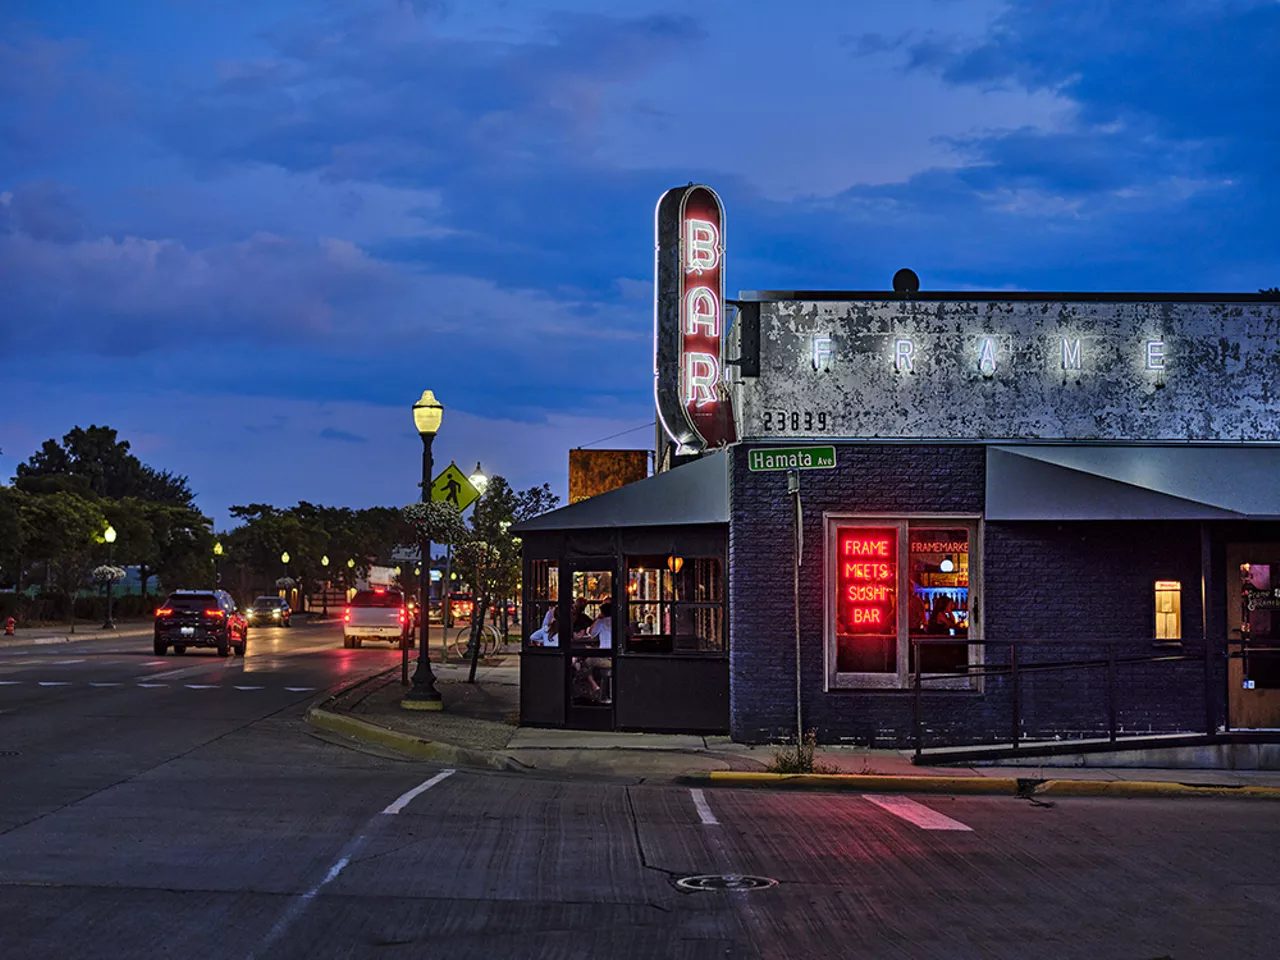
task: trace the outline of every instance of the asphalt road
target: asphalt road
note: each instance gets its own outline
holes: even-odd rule
[[[396,661],[390,649],[343,650],[334,626],[255,631],[244,662],[202,653],[155,659],[146,638],[0,649],[0,958],[550,957],[581,958],[822,957],[1275,958],[1273,930],[1280,908],[1280,806],[1265,801],[1071,799],[1046,806],[1009,798],[894,798],[577,780],[459,771],[360,752],[317,736],[301,722],[305,706],[326,688]],[[766,889],[684,892],[676,881],[696,874],[756,875],[778,881]]]

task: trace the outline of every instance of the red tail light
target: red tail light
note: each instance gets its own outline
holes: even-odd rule
[[[343,618],[345,622],[350,622],[351,617],[351,613],[350,608],[345,608]]]
[[[399,621],[402,626],[406,623],[406,610],[402,607],[399,613]]]
[[[210,609],[203,612],[206,617],[220,618],[225,617],[225,611],[218,609]]]
[[[159,618],[171,616],[173,612],[172,608],[158,608],[155,612],[155,616]]]

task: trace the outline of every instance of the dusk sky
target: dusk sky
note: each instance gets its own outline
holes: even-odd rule
[[[554,0],[0,0],[0,472],[5,478],[46,439],[89,424],[114,426],[147,464],[188,475],[201,508],[225,529],[231,503],[399,505],[416,499],[420,449],[409,407],[429,387],[447,407],[435,459],[503,474],[518,488],[546,482],[565,495],[568,449],[652,422],[653,207],[665,188],[697,180],[718,189],[727,210],[727,289],[886,289],[899,266],[916,269],[924,288],[1253,292],[1280,284],[1280,4],[1274,0],[1164,0],[1158,3],[1022,0],[705,0],[699,4]],[[651,426],[602,445],[652,446]]]

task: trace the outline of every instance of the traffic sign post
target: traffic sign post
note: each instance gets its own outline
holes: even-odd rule
[[[453,461],[432,481],[431,492],[431,501],[452,503],[460,512],[464,510],[478,499],[480,494]]]
[[[748,465],[751,472],[814,469],[833,469],[836,465],[836,455],[834,446],[809,446],[811,447],[779,448],[768,447],[751,449],[748,453]]]

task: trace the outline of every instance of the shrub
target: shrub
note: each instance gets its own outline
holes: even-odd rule
[[[770,772],[784,774],[830,774],[839,772],[836,767],[821,760],[815,760],[816,740],[816,730],[811,730],[804,735],[802,744],[791,741],[790,746],[784,746],[775,751],[773,759],[766,769]]]

